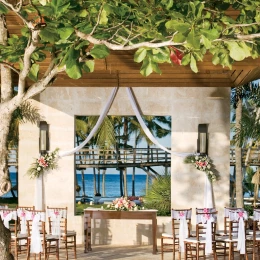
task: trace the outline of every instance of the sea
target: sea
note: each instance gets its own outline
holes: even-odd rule
[[[105,175],[105,193],[104,197],[113,198],[120,197],[120,175],[115,173],[111,174],[107,173]],[[146,174],[135,174],[135,196],[142,196],[145,194],[146,182]],[[94,193],[93,179],[93,174],[84,174],[85,191],[85,195],[92,198],[95,194]],[[127,186],[128,196],[132,196],[132,174],[127,174]],[[78,184],[81,188],[80,192],[75,193],[78,197],[83,195],[83,191],[82,178],[81,174],[77,173],[76,175]],[[10,177],[12,184],[12,188],[17,184],[16,177],[16,172],[10,172]],[[103,186],[102,179],[102,174],[100,174],[100,194],[103,195],[102,186]],[[12,193],[9,192],[1,197],[8,197],[12,197]],[[17,192],[15,189],[14,193],[17,197]],[[97,178],[99,176],[96,174]]]
[[[100,176],[100,193],[103,197],[113,198],[116,197],[120,197],[120,175],[118,174],[105,174],[105,192],[104,197],[102,188],[103,184],[102,177],[102,173]],[[136,174],[135,177],[135,196],[142,196],[145,194],[146,182],[146,175],[144,174]],[[93,183],[94,179],[93,174],[84,174],[85,191],[85,195],[90,197],[94,196],[94,187]],[[128,174],[127,177],[127,186],[128,196],[132,196],[132,174]],[[80,192],[76,195],[81,196],[82,196],[83,193],[82,178],[81,174],[77,174],[77,178],[78,184],[81,188]],[[97,173],[96,176],[97,178]]]

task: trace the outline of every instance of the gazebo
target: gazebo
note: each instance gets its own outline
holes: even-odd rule
[[[74,148],[75,115],[99,115],[113,87],[120,87],[109,113],[111,115],[134,115],[126,94],[125,89],[129,87],[133,89],[137,101],[143,115],[170,115],[172,119],[172,131],[171,150],[179,152],[194,152],[196,148],[199,124],[208,124],[208,152],[221,176],[218,184],[213,185],[215,206],[220,209],[229,205],[229,178],[230,122],[230,89],[247,83],[260,78],[260,59],[247,58],[243,61],[234,63],[231,69],[213,65],[210,54],[206,55],[203,61],[198,63],[199,73],[192,72],[189,67],[180,66],[175,64],[166,64],[160,65],[163,74],[153,74],[144,78],[140,73],[140,64],[133,62],[133,52],[114,51],[107,59],[96,61],[95,72],[86,74],[80,79],[76,80],[70,79],[64,74],[60,74],[49,88],[30,101],[34,106],[38,107],[43,119],[49,124],[50,146],[50,151],[58,147],[62,152]],[[59,168],[43,176],[43,187],[42,194],[44,199],[42,207],[51,206],[68,206],[68,226],[77,231],[77,241],[82,244],[84,240],[83,224],[84,220],[82,216],[75,216],[75,162],[73,156],[67,156],[59,160]],[[173,156],[171,161],[172,191],[172,207],[180,208],[185,207],[201,207],[203,203],[204,176],[200,172],[189,166],[183,164],[183,158]],[[28,123],[20,126],[19,159],[19,204],[26,205],[35,204],[35,197],[38,192],[35,188],[35,180],[31,180],[26,174],[31,162],[39,154],[39,127]],[[146,222],[136,224],[137,228],[133,229],[122,221],[111,220],[105,223],[99,222],[99,233],[95,238],[95,244],[108,243],[121,245],[131,243],[149,242],[150,232]],[[158,230],[162,231],[169,223],[169,219],[157,219]],[[9,16],[7,22],[13,24],[13,33],[19,28],[19,22],[15,21],[15,16]],[[146,236],[148,241],[139,241],[142,235]],[[220,210],[219,219],[223,219],[223,214]],[[48,65],[48,58],[44,63]]]

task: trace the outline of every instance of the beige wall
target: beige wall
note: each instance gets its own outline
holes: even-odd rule
[[[171,150],[178,152],[192,152],[196,150],[198,124],[205,123],[209,125],[209,154],[221,176],[221,180],[213,184],[216,207],[219,211],[219,219],[223,218],[223,207],[229,204],[229,125],[230,106],[229,102],[230,88],[167,88],[133,88],[134,92],[139,105],[144,115],[170,115],[172,119],[172,129]],[[62,152],[74,148],[74,115],[99,115],[103,108],[113,88],[67,88],[51,87],[31,102],[39,108],[41,114],[50,126],[50,151],[58,147]],[[83,225],[81,216],[74,216],[74,187],[75,183],[74,176],[75,169],[73,156],[69,156],[59,159],[59,168],[44,175],[44,204],[51,206],[69,206],[69,228],[77,231],[79,244],[83,242]],[[172,207],[178,208],[197,207],[203,207],[204,173],[196,170],[190,165],[184,164],[182,157],[172,156],[171,174],[172,178]],[[29,124],[23,124],[20,128],[19,159],[19,205],[26,205],[35,204],[35,180],[30,180],[26,174],[33,158],[37,158],[38,152],[39,130],[37,126]],[[134,114],[127,96],[125,88],[120,88],[109,112],[112,115],[130,115]],[[111,244],[134,244],[136,239],[129,239],[125,241],[118,235],[114,235]],[[125,233],[132,234],[136,238],[136,229],[131,225],[127,225]],[[144,221],[133,222],[135,228],[138,224],[147,223]],[[164,224],[160,224],[158,231],[163,228]],[[112,220],[110,225],[119,224]]]

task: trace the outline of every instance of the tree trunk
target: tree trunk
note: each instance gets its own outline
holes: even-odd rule
[[[127,168],[124,168],[123,171],[124,185],[124,197],[127,197],[128,196],[127,185]]]
[[[243,192],[243,187],[242,183],[243,183],[242,164],[242,150],[241,146],[238,145],[240,144],[236,144],[235,150],[236,166],[236,206],[239,207],[244,207]],[[239,100],[237,104],[236,113],[236,129],[239,129],[240,127],[240,123],[242,115],[242,100]]]
[[[102,196],[105,197],[106,195],[105,187],[105,183],[106,169],[103,169],[102,172]]]

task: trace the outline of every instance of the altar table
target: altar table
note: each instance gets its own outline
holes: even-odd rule
[[[84,210],[84,237],[85,235],[84,244],[84,251],[85,253],[92,250],[91,245],[91,219],[132,219],[130,220],[137,219],[148,219],[152,220],[152,240],[153,248],[152,253],[155,254],[157,253],[157,239],[156,235],[157,227],[157,210],[148,210],[126,211],[104,210],[100,209],[88,208]]]

